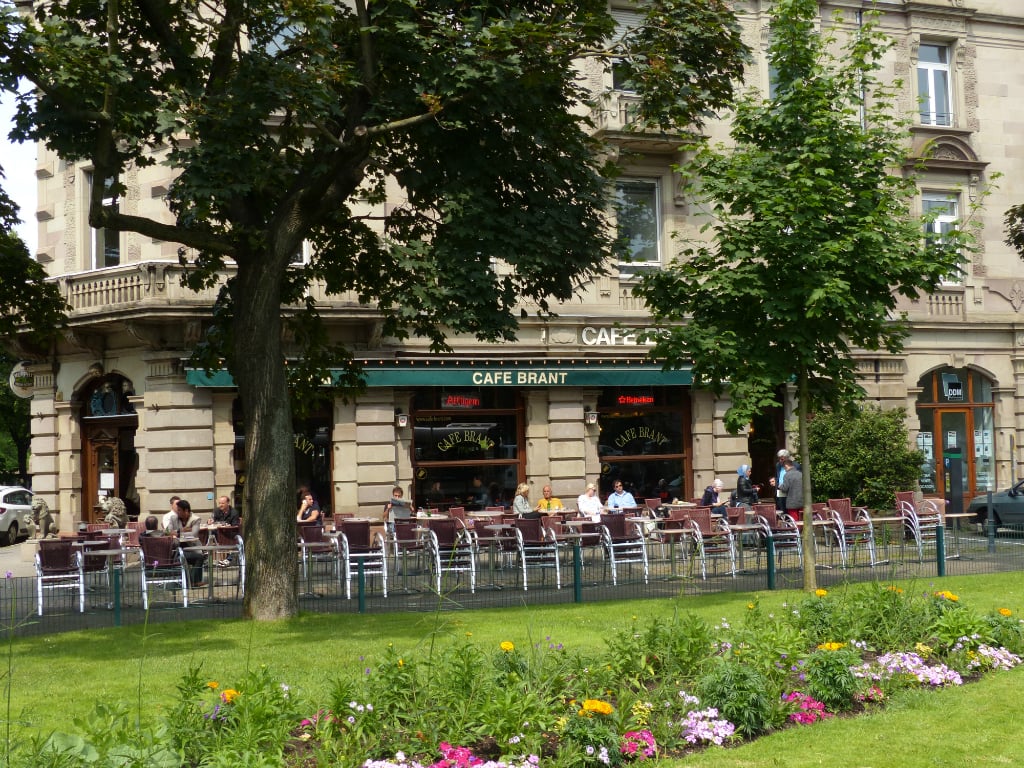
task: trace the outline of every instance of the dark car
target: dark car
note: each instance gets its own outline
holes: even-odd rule
[[[992,494],[992,501],[993,513],[997,526],[1024,526],[1024,478],[1015,484],[1012,488]],[[987,494],[973,498],[966,512],[975,514],[977,522],[984,523],[987,519]]]

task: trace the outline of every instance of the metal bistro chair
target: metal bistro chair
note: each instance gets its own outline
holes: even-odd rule
[[[468,532],[459,520],[449,518],[427,519],[426,547],[428,559],[432,569],[435,581],[435,592],[441,593],[442,573],[455,573],[457,578],[464,573],[468,574],[471,593],[475,593],[476,577],[476,563],[475,548]]]
[[[377,576],[381,578],[382,592],[385,599],[388,594],[387,542],[381,531],[371,532],[371,521],[342,520],[338,538],[343,571],[342,575],[345,585],[346,598],[351,600],[351,585],[353,573],[358,574],[361,566],[364,576]]]
[[[829,499],[828,504],[832,517],[833,526],[840,552],[841,562],[844,568],[848,566],[849,561],[854,558],[858,549],[867,548],[869,556],[869,563],[873,568],[878,562],[876,556],[873,525],[867,510],[862,508],[853,508],[850,498]]]
[[[896,496],[898,510],[903,519],[903,525],[907,537],[913,539],[918,552],[919,562],[923,562],[924,547],[929,543],[935,546],[940,528],[943,524],[943,517],[938,507],[928,500],[915,501],[914,492],[898,492]]]
[[[513,523],[518,557],[522,572],[523,586],[525,592],[528,588],[528,569],[540,569],[543,582],[546,568],[554,570],[556,590],[561,588],[559,553],[558,543],[551,528],[544,525],[542,519],[526,519],[520,518]]]
[[[418,561],[417,570],[422,570],[422,560],[425,549],[422,537],[418,533],[418,523],[414,520],[395,520],[390,529],[390,543],[394,560],[395,574],[401,576],[402,583],[401,587],[403,592],[411,592],[416,591],[409,587],[408,578],[410,570],[409,556],[413,555]]]
[[[720,516],[713,515],[709,507],[696,507],[688,510],[689,526],[692,539],[692,555],[700,561],[702,579],[707,580],[707,560],[728,559],[730,576],[736,577],[736,555],[734,537],[725,519]]]
[[[73,539],[63,539],[44,539],[39,541],[39,549],[35,556],[37,607],[37,614],[42,617],[44,604],[44,592],[50,590],[75,589],[78,593],[78,612],[85,613],[85,586],[84,575],[80,567],[80,554],[72,547]]]
[[[318,525],[303,525],[298,528],[299,536],[298,546],[302,560],[302,576],[309,587],[312,576],[312,566],[317,562],[327,562],[332,566],[334,580],[340,578],[339,556],[337,546],[335,542],[324,537],[323,528]]]
[[[777,512],[775,503],[753,504],[755,519],[762,529],[762,535],[765,540],[771,539],[776,556],[778,569],[782,567],[783,555],[788,552],[792,552],[797,555],[798,567],[802,567],[802,548],[800,532],[799,528],[789,515]],[[758,548],[758,568],[760,565],[761,548]]]
[[[154,586],[173,587],[182,591],[183,607],[188,607],[188,582],[186,574],[186,561],[178,541],[172,536],[140,536],[140,545],[142,561],[141,574],[141,587],[144,611],[149,609],[149,587]]]
[[[611,567],[613,586],[617,584],[617,569],[619,565],[627,565],[631,568],[633,564],[641,564],[644,583],[648,583],[649,571],[645,536],[641,525],[627,520],[625,515],[615,515],[601,514],[601,539],[606,558],[606,563]]]

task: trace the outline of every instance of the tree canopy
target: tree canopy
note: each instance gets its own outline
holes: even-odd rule
[[[180,243],[191,286],[213,285],[229,262],[233,270],[214,308],[212,329],[200,350],[210,363],[224,359],[239,388],[247,439],[247,552],[257,566],[247,571],[246,613],[269,619],[295,613],[294,518],[290,514],[293,479],[289,387],[320,386],[326,364],[343,365],[350,351],[332,339],[306,289],[311,280],[322,281],[332,295],[351,290],[379,311],[384,335],[424,335],[439,349],[451,332],[472,333],[485,340],[514,339],[520,301],[547,312],[602,268],[614,245],[604,218],[611,167],[594,136],[587,112],[593,98],[580,67],[607,73],[614,63],[637,88],[641,125],[681,133],[729,102],[745,53],[734,16],[725,0],[657,0],[637,6],[639,25],[618,30],[604,0],[563,3],[507,2],[442,3],[389,0],[188,3],[177,0],[85,2],[36,4],[31,16],[18,16],[7,5],[0,26],[0,81],[7,88],[18,75],[38,89],[17,114],[17,136],[44,142],[67,159],[87,161],[95,169],[89,224]],[[102,205],[104,182],[120,193],[127,167],[166,163],[175,176],[167,192],[168,216],[149,220]],[[313,247],[309,263],[295,266],[293,257],[306,241]]]
[[[767,100],[752,90],[739,100],[731,127],[732,146],[703,147],[687,172],[700,184],[698,193],[709,211],[709,241],[684,247],[682,256],[665,270],[648,275],[638,289],[658,323],[660,332],[651,353],[676,367],[691,363],[695,382],[732,398],[724,419],[730,432],[740,431],[757,413],[779,404],[779,392],[794,384],[799,410],[800,445],[805,447],[807,410],[849,402],[864,392],[856,378],[854,350],[898,352],[908,328],[897,312],[897,295],[912,297],[934,290],[943,276],[956,273],[966,232],[958,232],[944,242],[924,243],[922,220],[911,215],[910,202],[916,193],[915,180],[898,174],[908,151],[905,123],[895,110],[897,85],[879,81],[880,60],[890,44],[870,16],[863,27],[841,29],[840,19],[820,33],[817,28],[818,3],[813,0],[779,0],[774,4],[768,60],[775,77],[775,95]],[[805,518],[810,521],[810,463],[804,450]],[[813,557],[805,559],[805,586],[813,586]]]

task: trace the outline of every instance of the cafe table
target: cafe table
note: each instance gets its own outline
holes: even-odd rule
[[[110,578],[110,587],[112,594],[108,592],[108,599],[105,606],[109,610],[114,609],[119,616],[121,605],[121,577],[122,571],[115,562],[114,558],[123,558],[125,551],[122,547],[110,547],[108,541],[102,540],[73,541],[72,546],[82,551],[83,558],[87,556],[94,557],[105,557],[107,561],[106,565]]]
[[[496,580],[494,563],[500,551],[499,545],[504,541],[514,540],[514,536],[509,536],[508,532],[514,530],[513,524],[485,524],[484,529],[490,531],[493,535],[485,538],[488,548],[488,568],[489,584],[477,585],[478,589],[500,590],[504,588]]]
[[[214,544],[191,546],[190,549],[206,553],[207,585],[207,598],[209,602],[215,602],[214,588],[215,586],[215,563],[221,559],[216,555],[232,553],[237,553],[238,549],[237,545],[230,544]],[[239,578],[241,578],[241,573],[239,570]]]
[[[968,512],[961,512],[959,513],[945,513],[943,516],[944,521],[953,520],[954,544],[954,553],[946,556],[946,560],[963,559],[971,559],[961,556],[959,534],[962,520],[977,517],[976,513]]]
[[[737,535],[738,542],[737,546],[738,564],[739,572],[746,573],[744,557],[744,543],[745,535],[749,533],[761,531],[761,526],[754,523],[740,523],[734,524],[730,523],[729,526],[730,531]]]

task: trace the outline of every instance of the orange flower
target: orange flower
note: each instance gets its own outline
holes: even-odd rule
[[[229,688],[221,692],[221,697],[222,701],[226,704],[232,704],[236,698],[240,695],[239,691]]]
[[[610,703],[596,699],[588,699],[583,702],[582,708],[579,714],[588,716],[591,714],[609,715],[615,710]]]
[[[209,681],[206,685],[209,689],[214,690],[215,690],[219,687],[219,683],[215,681]]]
[[[1001,616],[1008,617],[1012,615],[1012,611],[1010,609],[1006,608],[1001,608],[997,611]]]

